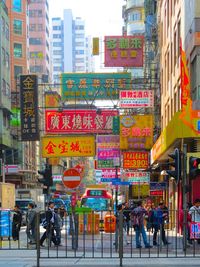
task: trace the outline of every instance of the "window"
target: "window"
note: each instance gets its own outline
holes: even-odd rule
[[[53,37],[54,39],[61,38],[61,34],[53,34]]]
[[[5,31],[6,39],[9,40],[9,26],[7,22],[6,25]]]
[[[43,24],[38,24],[38,31],[43,31]]]
[[[77,55],[84,55],[84,50],[76,50],[75,53]]]
[[[40,38],[30,38],[29,40],[29,44],[32,45],[41,45],[42,43],[42,39]]]
[[[62,67],[55,66],[54,68],[53,66],[53,71],[62,71]]]
[[[43,71],[43,66],[39,65],[34,65],[36,66],[31,66],[30,68],[30,72],[33,73],[42,73]]]
[[[77,30],[84,30],[84,26],[82,25],[76,25],[75,28]]]
[[[53,42],[53,47],[62,47],[62,43],[60,42]]]
[[[23,67],[21,66],[16,66],[15,64],[14,69],[14,77],[16,80],[18,76],[23,73]]]
[[[3,46],[2,49],[2,54],[3,64],[5,64],[6,60],[5,50]]]
[[[8,52],[6,52],[5,59],[5,63],[7,68],[11,67],[10,66],[10,60]]]
[[[53,26],[53,30],[61,30],[61,26]]]
[[[62,55],[63,51],[62,53],[62,50],[55,50],[54,52],[53,50],[53,55]]]
[[[2,80],[2,91],[3,95],[6,95],[6,82],[3,78]]]
[[[84,38],[84,34],[76,34],[76,38]]]
[[[22,0],[13,0],[13,11],[18,12],[22,12]]]
[[[29,30],[32,31],[36,31],[36,24],[30,24],[29,26]]]
[[[20,35],[22,35],[22,22],[23,21],[14,19],[13,23],[14,33]]]
[[[22,44],[16,43],[14,43],[14,57],[17,58],[22,58]]]
[[[30,52],[30,58],[38,58],[42,59],[43,57],[43,52],[41,51],[37,51],[33,52]]]
[[[84,42],[76,42],[75,45],[78,46],[84,46]]]

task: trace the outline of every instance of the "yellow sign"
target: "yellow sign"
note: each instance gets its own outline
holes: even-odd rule
[[[42,157],[46,158],[65,157],[87,157],[94,156],[95,154],[95,137],[93,136],[55,136],[57,137],[51,136],[46,136],[48,137],[43,137],[41,141],[42,143]]]
[[[93,55],[99,55],[99,38],[98,37],[94,37],[93,40]]]
[[[48,108],[58,107],[59,106],[60,98],[59,94],[56,93],[58,92],[48,92],[50,93],[45,93],[45,107]]]
[[[150,185],[148,184],[144,184],[140,185],[133,185],[132,188],[132,197],[136,198],[141,197],[149,196],[150,194]]]
[[[126,116],[122,115],[124,116],[120,116],[120,149],[124,150],[131,149],[141,149],[139,150],[147,149],[151,149],[153,144],[153,116],[151,115],[132,115]]]
[[[177,139],[186,138],[199,137],[199,134],[192,129],[191,127],[181,121],[180,116],[181,112],[177,112],[167,126],[163,131],[151,150],[151,164],[157,160],[174,142]]]

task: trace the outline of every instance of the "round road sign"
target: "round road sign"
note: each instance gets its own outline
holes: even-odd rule
[[[65,187],[72,189],[73,189],[79,186],[79,185],[81,181],[80,173],[75,169],[71,168],[72,169],[69,169],[64,172],[62,177],[62,181]]]

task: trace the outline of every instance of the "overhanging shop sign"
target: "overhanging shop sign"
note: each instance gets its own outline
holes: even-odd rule
[[[123,90],[121,91],[120,92],[120,104],[119,104],[121,108],[153,108],[154,104],[154,92],[151,90]]]
[[[150,173],[148,172],[139,172],[127,171],[125,174],[125,176],[128,182],[131,182],[133,184],[149,184],[150,182]]]
[[[97,110],[65,110],[61,112],[54,110],[45,110],[45,120],[46,122],[45,127],[45,131],[52,134],[54,133],[58,134],[67,133],[112,133],[113,117],[118,115],[118,111],[112,110],[101,110],[100,114],[98,114]]]
[[[62,88],[61,86],[62,94],[62,98],[65,99],[89,100],[106,99],[119,99],[119,90],[130,89],[131,81],[131,73],[121,72],[123,73],[61,73],[61,80]]]
[[[133,152],[124,152],[123,155],[123,168],[126,169],[147,169],[149,165],[149,153],[147,152],[142,152],[137,151]]]

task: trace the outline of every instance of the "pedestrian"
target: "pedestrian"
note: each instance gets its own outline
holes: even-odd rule
[[[190,229],[191,219],[191,215],[189,213],[190,207],[191,209],[192,205],[191,203],[187,203],[186,218],[186,233],[188,244],[190,245],[192,244],[192,240],[190,238]],[[180,212],[179,220],[180,222],[181,231],[183,234],[184,226],[184,213],[183,208]]]
[[[22,220],[22,214],[20,210],[18,205],[15,205],[13,212],[12,228],[12,237],[14,241],[20,240],[19,239],[19,234],[21,226]]]
[[[147,248],[151,248],[152,246],[151,247],[148,241],[147,242],[147,237],[146,232],[144,226],[144,216],[147,215],[147,212],[142,205],[142,201],[138,201],[137,207],[133,209],[133,210],[131,213],[131,218],[132,224],[136,233],[136,248],[142,248],[141,243],[140,237],[142,234],[143,241],[146,249]]]
[[[167,241],[165,231],[165,224],[168,220],[168,210],[166,206],[165,206],[163,202],[160,202],[158,207],[153,211],[151,221],[152,219],[153,227],[153,245],[156,246],[158,245],[157,240],[157,234],[160,229],[161,234],[161,238],[164,245],[168,245],[171,243]]]
[[[45,217],[43,221],[43,225],[46,230],[43,234],[40,240],[40,246],[44,247],[43,243],[47,237],[50,242],[52,241],[55,244],[53,245],[57,245],[54,229],[55,216],[54,207],[54,202],[52,201],[51,200],[48,204],[48,208],[46,212],[45,213]]]
[[[126,202],[123,209],[123,214],[125,218],[125,227],[127,235],[129,235],[130,225],[130,212],[131,212],[128,202]]]
[[[200,199],[196,199],[194,202],[193,206],[190,208],[189,213],[191,216],[191,224],[193,224],[200,223]],[[200,243],[200,239],[198,238],[196,238],[198,243],[199,245]]]
[[[62,220],[62,227],[64,224],[64,218],[66,218],[67,214],[66,210],[64,206],[65,205],[61,205],[60,210],[59,208],[59,213]]]
[[[63,224],[62,225],[62,220],[60,214],[60,210],[57,208],[54,209],[55,213],[55,216],[54,227],[56,239],[57,245],[60,245],[61,243],[61,231]]]
[[[36,244],[36,212],[35,207],[33,203],[29,203],[28,206],[28,210],[26,216],[26,222],[27,226],[26,230],[27,236],[28,239],[30,244]]]

